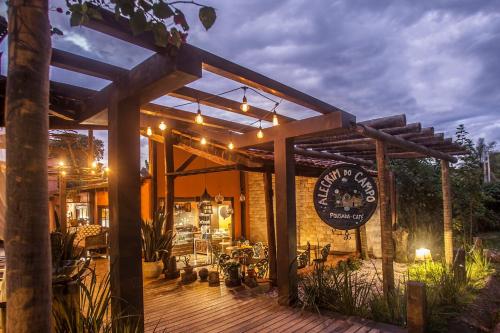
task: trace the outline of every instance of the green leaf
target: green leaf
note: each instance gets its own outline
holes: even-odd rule
[[[212,27],[216,20],[216,12],[214,8],[212,7],[201,7],[199,11],[199,18],[201,22],[207,31]]]
[[[147,22],[144,11],[142,10],[138,10],[132,14],[130,20],[130,24],[132,31],[133,35],[138,35],[142,33],[146,30],[147,26]]]
[[[172,28],[171,31],[171,40],[172,44],[178,48],[181,46],[182,40],[182,39],[179,32],[176,28]]]
[[[139,0],[139,4],[144,10],[146,12],[150,11],[152,9],[152,5],[147,2],[148,1],[143,0]]]
[[[83,20],[83,15],[79,12],[73,12],[71,15],[70,20],[70,24],[72,27],[81,25],[81,24]]]
[[[159,2],[154,4],[153,7],[153,13],[157,18],[162,19],[168,18],[172,16],[174,13],[168,4],[165,3],[161,1]]]
[[[63,36],[63,32],[59,29],[55,27],[52,27],[51,31],[51,35],[52,34]]]
[[[93,19],[99,20],[103,20],[103,18],[101,12],[98,10],[97,10],[94,8],[89,7],[87,11],[88,16]]]
[[[170,35],[166,28],[166,27],[163,23],[155,22],[152,26],[152,31],[154,36],[155,42],[155,44],[161,47],[165,47],[167,46]]]

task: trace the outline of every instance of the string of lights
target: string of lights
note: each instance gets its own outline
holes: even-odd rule
[[[274,103],[274,105],[270,112],[264,116],[248,125],[244,125],[239,129],[232,129],[228,130],[229,134],[229,142],[227,146],[229,150],[234,149],[234,144],[231,139],[233,132],[240,132],[247,126],[253,126],[258,123],[258,127],[257,138],[261,139],[264,137],[264,133],[262,129],[262,120],[267,120],[267,118],[272,115],[272,121],[273,126],[279,126],[279,120],[277,112],[277,107],[283,102],[282,98],[279,102],[265,95],[253,88],[244,86],[225,91],[215,95],[211,95],[203,99],[198,99],[194,102],[189,102],[173,106],[172,108],[176,108],[194,104],[197,103],[197,111],[194,120],[195,123],[199,125],[203,125],[204,121],[200,105],[200,102],[206,101],[241,89],[243,90],[243,94],[242,101],[240,105],[240,110],[245,113],[251,109],[247,98],[247,89]],[[167,125],[162,120],[158,127],[162,133],[167,129]],[[208,141],[203,135],[200,139],[200,145],[206,145]],[[153,133],[152,127],[147,127],[146,134],[150,137]]]

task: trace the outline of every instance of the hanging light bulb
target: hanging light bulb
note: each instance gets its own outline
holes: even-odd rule
[[[262,139],[264,137],[264,133],[263,133],[261,124],[261,120],[259,120],[259,131],[257,133],[257,138]]]
[[[66,176],[66,171],[62,170],[64,171],[61,171],[61,176],[64,176],[62,177]]]
[[[248,104],[246,96],[246,91],[247,87],[243,87],[244,91],[243,99],[242,100],[242,105],[241,103],[240,108],[243,112],[247,112],[249,110],[250,106]]]
[[[108,167],[107,167],[103,170],[107,173],[111,172],[110,171],[110,168]]]
[[[162,121],[161,123],[160,121],[159,128],[162,132],[163,131],[167,128],[167,125]]]
[[[91,174],[94,175],[95,175],[95,170],[91,170]]]
[[[279,124],[278,116],[277,115],[276,111],[274,111],[273,114],[273,118],[272,120],[273,126],[278,126]]]
[[[198,107],[197,114],[195,118],[195,122],[198,124],[203,124],[203,116],[202,116],[199,104],[198,102]]]
[[[97,161],[93,161],[92,164],[92,168],[96,168],[97,166]]]
[[[59,167],[64,167],[64,161],[59,161],[58,163]]]
[[[147,134],[149,136],[151,136],[153,133],[151,127],[147,127],[146,135]]]
[[[200,142],[202,145],[206,145],[207,141],[205,137],[202,137],[200,141]]]
[[[234,144],[231,142],[233,141],[229,142],[228,146],[229,150],[235,149],[234,148]]]

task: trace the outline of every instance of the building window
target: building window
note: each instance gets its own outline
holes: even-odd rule
[[[104,227],[109,227],[109,210],[108,206],[98,206],[98,220],[100,225]]]

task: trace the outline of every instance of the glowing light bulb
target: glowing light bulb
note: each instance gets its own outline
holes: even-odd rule
[[[228,145],[228,147],[230,150],[234,149],[234,145],[231,141]]]
[[[250,108],[248,104],[246,96],[243,96],[242,103],[240,106],[240,108],[243,112],[247,112],[249,109]]]
[[[111,172],[110,171],[110,168],[108,167],[107,167],[103,170],[107,173]]]
[[[153,133],[151,127],[147,127],[146,135],[147,134],[149,136],[151,136]]]
[[[200,142],[202,145],[206,145],[207,141],[205,137],[202,137]]]
[[[198,124],[203,124],[203,116],[201,115],[201,111],[199,108],[197,114],[195,118],[195,122]]]
[[[262,130],[261,121],[259,121],[259,131],[257,133],[257,138],[262,139],[264,136],[264,134]]]
[[[61,176],[64,176],[62,177],[66,176],[66,171],[62,170],[64,171],[61,171]]]
[[[274,112],[272,122],[274,127],[275,126],[279,125],[279,122],[278,117],[275,111]]]
[[[164,131],[167,127],[167,125],[162,121],[159,125],[159,129],[162,131]]]
[[[95,175],[95,170],[92,170],[91,173],[93,175]]]
[[[61,168],[62,167],[64,166],[64,161],[59,161],[58,164]]]
[[[92,164],[92,168],[96,168],[97,166],[97,161],[93,161]]]

